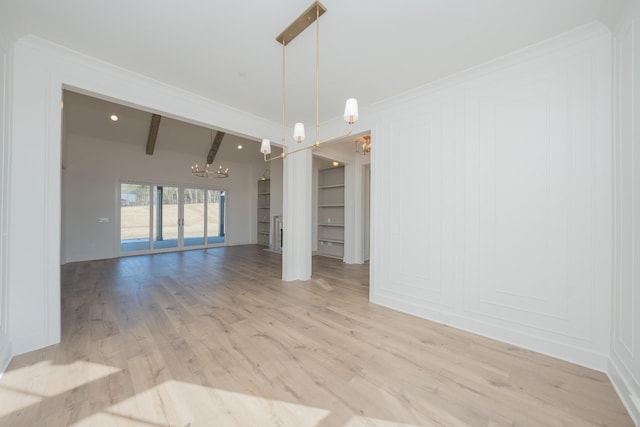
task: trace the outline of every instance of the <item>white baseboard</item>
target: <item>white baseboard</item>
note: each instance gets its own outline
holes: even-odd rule
[[[606,354],[600,354],[587,349],[579,348],[559,342],[527,334],[521,330],[512,330],[498,325],[486,323],[480,319],[466,317],[454,312],[443,310],[437,310],[424,307],[378,293],[370,298],[371,302],[422,318],[440,323],[476,334],[507,343],[602,372],[606,372],[608,364],[608,358]]]
[[[1,378],[9,364],[12,359],[12,355],[11,342],[4,336],[0,334],[0,378]]]
[[[636,426],[640,426],[640,390],[632,385],[635,382],[628,372],[624,365],[617,360],[615,353],[612,353],[609,362],[607,372],[608,376],[616,391]]]

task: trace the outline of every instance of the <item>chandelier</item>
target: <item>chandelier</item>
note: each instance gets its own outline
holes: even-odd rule
[[[268,138],[262,140],[260,151],[263,154],[265,163],[281,158],[283,159],[291,154],[308,149],[315,149],[324,143],[336,141],[350,135],[352,132],[354,122],[358,120],[358,111],[357,100],[353,98],[347,99],[344,112],[344,119],[348,124],[349,128],[347,133],[324,141],[320,141],[319,136],[319,17],[328,10],[318,1],[316,1],[285,29],[276,39],[282,46],[282,136],[281,138],[283,150],[281,154],[276,156],[268,157],[271,152],[271,142]],[[315,143],[292,151],[287,151],[286,145],[285,130],[286,94],[285,87],[286,45],[313,23],[315,21],[316,25],[316,76],[315,80],[316,88],[316,109],[315,132]],[[299,145],[305,138],[305,131],[303,123],[297,122],[294,126],[293,138]]]
[[[196,163],[196,165],[191,167],[192,175],[203,178],[227,178],[229,175],[229,168],[223,168],[221,164],[217,170],[213,171],[209,169],[211,165],[207,164],[204,169],[199,169],[199,167]]]
[[[198,163],[191,167],[191,171],[192,175],[202,178],[227,178],[229,175],[229,168],[224,168],[221,164],[216,171],[210,169],[211,165],[216,155],[225,134],[219,131],[216,134],[215,139],[213,135],[213,129],[211,129],[212,144],[207,159],[207,163],[203,169],[199,168]]]

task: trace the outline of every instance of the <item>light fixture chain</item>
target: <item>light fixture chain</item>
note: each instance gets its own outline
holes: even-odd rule
[[[320,12],[319,7],[320,6],[316,5],[316,136],[315,145],[318,145],[320,140],[319,129],[319,20]]]
[[[285,128],[286,106],[286,88],[285,84],[286,80],[285,78],[286,74],[286,41],[283,35],[282,48],[282,109],[282,133],[281,140],[283,149],[283,153],[286,153],[286,139]]]

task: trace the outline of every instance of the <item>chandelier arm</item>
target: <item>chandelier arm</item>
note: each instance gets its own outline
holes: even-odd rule
[[[318,147],[316,146],[318,145],[315,144],[311,145],[299,148],[295,150],[286,153],[286,156],[283,156],[283,158],[287,157],[289,155],[303,151],[310,149],[314,149]]]
[[[353,123],[349,123],[349,131],[344,134],[328,139],[324,141],[318,141],[312,145],[296,149],[296,150],[285,152],[284,151],[280,154],[268,158],[266,153],[264,153],[264,162],[270,162],[279,159],[284,159],[289,155],[309,149],[314,149],[318,147],[323,144],[337,141],[351,135],[353,130]]]
[[[334,142],[349,136],[352,134],[353,130],[353,123],[349,123],[349,130],[345,134],[334,137],[320,142],[318,142],[312,147],[316,147],[322,144],[328,143],[330,142]]]
[[[283,159],[292,154],[294,154],[302,151],[311,149],[312,150],[318,148],[322,144],[328,143],[330,142],[334,142],[349,136],[353,130],[353,124],[349,124],[349,131],[344,134],[328,139],[324,141],[319,141],[311,145],[299,148],[295,150],[287,152],[284,152],[279,155],[271,157],[272,158],[267,158],[267,154],[264,154],[264,162],[270,162],[277,159],[281,158]]]
[[[198,171],[196,172],[192,172],[192,175],[201,178],[228,178],[229,175],[228,172],[222,172],[220,173],[216,172],[212,172]]]
[[[282,152],[281,154],[270,157],[267,157],[267,155],[268,154],[264,153],[264,162],[270,162],[279,159],[284,159],[287,155],[289,153]]]

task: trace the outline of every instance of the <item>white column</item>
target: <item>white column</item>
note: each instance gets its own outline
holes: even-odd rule
[[[312,150],[306,150],[294,154],[284,159],[283,186],[283,252],[282,278],[284,281],[309,280],[312,272],[312,249],[311,245],[312,227]]]
[[[370,162],[368,156],[354,155],[352,164],[345,165],[345,251],[344,262],[348,264],[360,264],[364,263],[364,229],[365,213],[364,204],[365,198],[364,193],[365,189],[364,184],[364,166]]]
[[[360,234],[358,232],[358,226],[359,222],[357,218],[358,206],[358,195],[357,186],[358,180],[356,176],[358,167],[354,164],[346,164],[344,170],[345,177],[344,178],[345,185],[344,190],[345,195],[344,200],[344,254],[343,261],[348,264],[362,263],[358,259],[357,252],[359,245]]]

